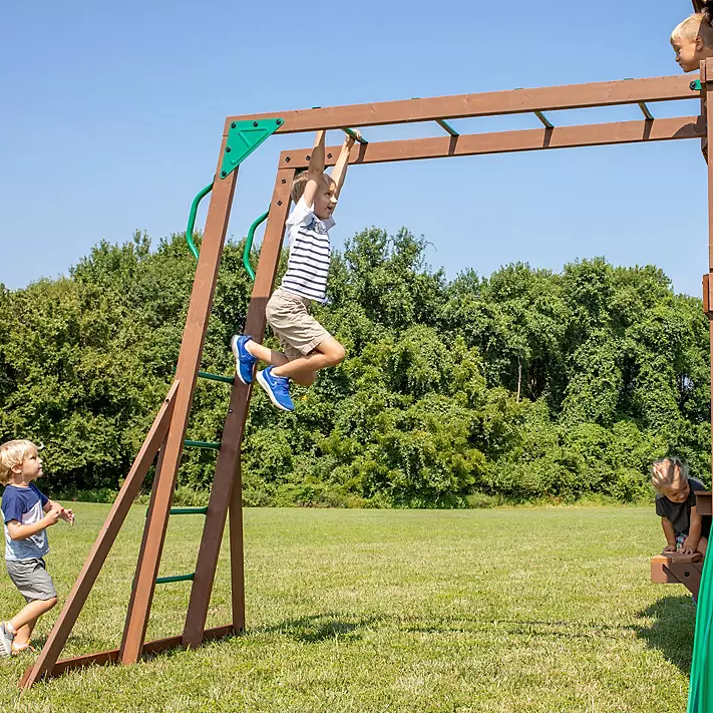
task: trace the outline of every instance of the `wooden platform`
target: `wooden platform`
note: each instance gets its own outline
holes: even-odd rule
[[[670,583],[683,584],[696,598],[699,591],[703,560],[699,552],[692,555],[666,554],[659,554],[651,559],[651,580],[655,583]]]

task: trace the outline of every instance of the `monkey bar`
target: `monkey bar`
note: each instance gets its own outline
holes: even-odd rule
[[[245,624],[243,521],[240,449],[252,389],[231,378],[198,371],[241,160],[272,133],[285,134],[332,129],[354,133],[352,128],[431,121],[448,134],[422,139],[355,143],[350,155],[350,164],[359,164],[599,145],[711,138],[713,116],[705,98],[713,88],[713,59],[701,66],[701,89],[695,92],[685,76],[658,77],[586,84],[438,97],[231,117],[227,117],[213,182],[196,197],[212,193],[196,271],[174,383],[145,441],[75,585],[37,661],[25,673],[21,685],[29,687],[39,680],[91,663],[135,663],[144,654],[181,645],[194,648],[205,640],[243,631]],[[144,641],[183,444],[218,450],[215,475],[207,510],[182,636],[148,642]],[[160,451],[121,647],[64,661],[57,660],[146,473]],[[261,341],[265,328],[265,309],[276,276],[290,201],[290,187],[296,172],[308,165],[311,149],[293,149],[281,153],[244,332]],[[220,443],[185,440],[196,380],[200,376],[233,384]],[[226,519],[230,518],[232,624],[205,630],[206,620]],[[645,116],[640,120],[575,126],[555,126],[547,115],[552,111],[623,105],[638,106]],[[461,135],[449,122],[466,118],[530,113],[543,124],[537,129]],[[694,98],[703,100],[701,115],[654,119],[648,105]],[[713,210],[709,232],[710,274],[713,270]],[[327,164],[334,165],[341,147],[327,148]],[[713,206],[712,182],[709,167],[709,206]]]

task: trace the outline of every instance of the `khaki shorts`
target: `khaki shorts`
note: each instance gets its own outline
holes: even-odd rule
[[[331,337],[330,333],[309,314],[308,307],[310,300],[290,293],[279,287],[273,294],[266,307],[266,315],[268,323],[279,340],[283,351],[290,361],[309,354],[314,351],[320,344]]]
[[[45,559],[31,559],[29,560],[6,560],[6,567],[10,578],[20,592],[25,598],[28,603],[34,601],[45,601],[57,597],[57,593],[52,580],[46,569]]]

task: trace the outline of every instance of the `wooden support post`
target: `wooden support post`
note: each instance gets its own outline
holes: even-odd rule
[[[242,515],[242,490],[240,468],[240,450],[244,426],[248,411],[251,390],[236,379],[223,431],[222,445],[220,450],[199,552],[183,636],[183,645],[196,647],[201,644],[225,523],[230,505],[231,521],[230,533],[233,616],[235,631],[244,630],[244,581]],[[256,341],[262,341],[265,329],[265,309],[271,293],[280,258],[285,222],[289,208],[291,183],[294,176],[294,169],[282,169],[278,171],[244,332],[253,336]]]
[[[168,434],[161,469],[158,473],[153,505],[147,515],[145,545],[139,557],[119,658],[123,664],[136,663],[141,655],[163,547],[177,472],[181,461],[184,440],[208,322],[237,179],[237,169],[224,179],[216,178],[213,190],[178,361],[176,377],[182,384],[176,403]],[[224,136],[219,156],[217,172],[219,173],[226,142]]]
[[[37,660],[25,675],[21,683],[22,687],[29,687],[46,675],[51,675],[57,660],[115,540],[134,500],[138,494],[147,472],[156,455],[168,429],[179,385],[176,380],[169,391],[113,505],[102,527],[89,555]]]
[[[708,241],[709,263],[708,274],[713,273],[713,162],[708,161],[708,212],[709,228]],[[701,79],[702,93],[707,97],[708,93],[713,91],[713,59],[707,59],[701,66]],[[713,145],[713,102],[705,101],[706,111],[704,117],[706,124],[706,135],[709,146]],[[710,385],[711,405],[713,410],[713,321],[709,321],[709,328],[711,381]],[[712,445],[712,468],[713,466],[713,414],[711,420]]]

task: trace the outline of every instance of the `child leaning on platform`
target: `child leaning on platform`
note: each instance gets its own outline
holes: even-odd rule
[[[713,57],[713,0],[708,0],[704,5],[702,11],[689,16],[674,29],[671,36],[671,44],[676,54],[676,61],[685,73],[699,70],[701,61]]]
[[[39,617],[54,607],[57,601],[57,594],[52,580],[46,568],[44,557],[49,551],[46,529],[61,519],[74,524],[73,512],[50,500],[32,482],[42,476],[42,463],[36,446],[28,440],[13,440],[0,445],[0,482],[5,488],[2,498],[2,508],[6,546],[6,567],[13,584],[26,599],[27,605],[9,621],[0,622],[0,656],[9,656],[29,648],[30,636]]]
[[[699,481],[688,476],[688,466],[676,457],[667,457],[653,463],[651,470],[651,481],[657,491],[656,500],[656,512],[660,517],[667,544],[662,552],[673,553],[692,554],[698,552],[705,556],[711,526],[711,517],[698,515],[695,491],[706,491],[705,486]]]
[[[257,380],[277,408],[291,412],[294,408],[289,392],[289,380],[308,386],[314,383],[317,371],[341,363],[345,355],[344,347],[309,313],[309,306],[314,301],[325,303],[331,249],[328,231],[335,225],[333,214],[345,179],[350,151],[356,140],[350,136],[345,140],[331,176],[325,172],[325,131],[319,131],[307,171],[297,174],[291,188],[291,197],[295,206],[286,222],[289,245],[288,267],[281,284],[274,292],[266,307],[267,322],[280,341],[283,352],[273,351],[253,340],[251,336],[233,336],[231,346],[236,359],[237,376],[244,385],[252,382],[254,365],[259,360],[271,365],[256,374]]]

